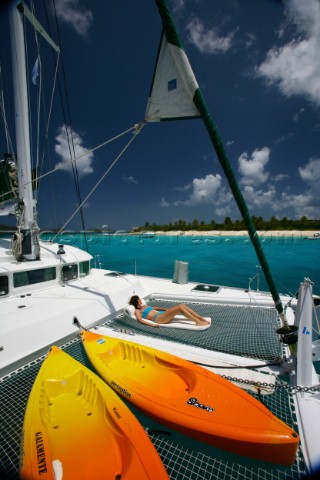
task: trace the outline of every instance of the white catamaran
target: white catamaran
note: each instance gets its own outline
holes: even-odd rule
[[[59,48],[36,19],[36,12],[31,12],[24,1],[14,1],[10,13],[16,144],[1,162],[1,172],[7,176],[7,191],[1,191],[1,201],[14,201],[17,227],[11,239],[0,238],[0,389],[1,393],[0,452],[0,478],[18,479],[21,433],[25,407],[34,381],[45,356],[52,345],[58,345],[79,361],[86,362],[79,335],[79,326],[127,341],[131,341],[169,352],[198,364],[225,377],[259,399],[277,416],[299,433],[300,441],[294,463],[288,467],[247,459],[197,442],[193,444],[143,417],[141,421],[155,445],[171,479],[189,478],[193,479],[208,478],[296,479],[315,474],[320,466],[320,446],[318,428],[320,424],[320,393],[319,376],[315,368],[320,356],[319,325],[317,321],[317,299],[312,294],[312,281],[302,278],[298,299],[278,294],[251,218],[220,139],[188,60],[173,20],[164,0],[155,0],[162,22],[163,32],[144,122],[151,122],[184,117],[202,117],[244,220],[271,293],[216,285],[189,283],[183,273],[184,265],[177,263],[174,280],[128,274],[91,267],[92,255],[72,246],[40,240],[33,192],[35,185],[31,164],[28,100],[24,27],[33,28],[37,36],[48,43],[58,58]],[[185,302],[203,316],[212,318],[211,326],[204,331],[197,331],[193,325],[179,321],[170,328],[151,328],[135,321],[128,308],[128,298],[136,294],[152,305],[168,307]]]

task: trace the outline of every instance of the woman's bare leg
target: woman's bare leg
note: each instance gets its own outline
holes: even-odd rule
[[[197,319],[203,326],[203,324],[206,325],[211,322],[209,322],[204,318],[200,315],[184,304],[180,304],[179,307],[181,308],[182,314],[186,317],[196,321]]]
[[[208,325],[208,322],[202,317],[185,305],[181,304],[174,307],[170,308],[163,313],[157,316],[156,321],[157,323],[162,324],[168,323],[177,315],[182,314],[187,318],[194,321],[198,326]]]
[[[199,320],[206,321],[208,324],[208,321],[203,317],[196,312],[191,309],[191,308],[184,304],[180,304],[184,307],[184,309],[187,311],[192,315],[196,316]]]

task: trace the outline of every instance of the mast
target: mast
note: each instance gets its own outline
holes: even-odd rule
[[[176,64],[177,68],[185,84],[185,89],[189,94],[192,101],[197,108],[206,127],[220,163],[223,169],[236,202],[241,213],[264,274],[276,308],[285,326],[288,324],[283,313],[283,306],[278,292],[272,277],[269,266],[249,211],[228,158],[217,128],[207,107],[201,91],[198,85],[187,57],[185,54],[183,45],[176,28],[175,24],[167,6],[165,0],[155,0],[162,20],[163,30]]]
[[[16,140],[18,174],[19,184],[19,201],[16,214],[18,222],[18,232],[13,239],[14,247],[18,259],[31,260],[39,257],[38,236],[38,227],[35,218],[35,207],[32,189],[31,158],[29,118],[26,64],[23,21],[23,7],[21,2],[14,2],[10,9],[10,29],[12,60],[14,99]]]
[[[14,100],[16,140],[19,187],[19,200],[16,212],[18,223],[18,232],[14,236],[13,241],[16,257],[20,260],[32,260],[39,258],[38,235],[38,227],[35,218],[35,207],[32,190],[31,157],[28,99],[26,63],[26,57],[24,43],[24,34],[22,13],[19,9],[23,9],[21,2],[14,2],[10,10],[10,27],[11,49],[13,82]]]

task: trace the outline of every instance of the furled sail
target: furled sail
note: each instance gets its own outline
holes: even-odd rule
[[[241,213],[264,274],[276,308],[281,316],[284,324],[288,324],[283,314],[283,306],[270,271],[269,266],[253,223],[247,206],[237,181],[216,126],[206,105],[200,89],[196,81],[173,20],[170,13],[165,0],[155,0],[161,17],[164,34],[163,44],[165,42],[169,45],[161,47],[160,52],[171,51],[171,62],[175,63],[176,68],[171,67],[170,73],[165,80],[154,78],[145,119],[147,121],[168,119],[162,111],[160,103],[156,105],[157,94],[153,93],[156,85],[160,83],[163,91],[165,87],[165,82],[171,80],[171,72],[175,71],[179,72],[180,78],[184,89],[185,97],[189,96],[189,101],[193,103],[197,112],[202,118],[206,127],[219,160],[228,181],[236,202]],[[164,55],[162,57],[158,56],[158,61],[154,76],[155,78],[159,72],[165,72],[165,68],[158,65],[159,61],[169,57]],[[180,116],[175,113],[179,109],[171,111],[171,118],[176,118]],[[163,102],[165,105],[169,97],[167,93],[167,98],[163,97]]]

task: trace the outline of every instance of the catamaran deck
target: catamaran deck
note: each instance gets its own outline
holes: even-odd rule
[[[124,330],[132,335],[130,340],[134,341],[134,336],[141,334],[156,337],[160,337],[166,341],[184,343],[192,348],[197,347],[248,357],[250,353],[252,365],[262,360],[266,363],[278,363],[282,361],[283,347],[274,331],[279,326],[276,311],[272,309],[228,306],[227,313],[218,305],[199,303],[188,304],[203,315],[212,317],[212,326],[207,330],[202,332],[161,328],[155,329],[137,323],[121,311],[110,316],[103,325],[119,331]],[[260,462],[237,456],[195,441],[154,422],[131,407],[148,433],[160,455],[171,479],[250,479],[300,479],[305,473],[305,466],[300,449],[295,462],[291,467],[286,467]],[[20,442],[24,413],[30,391],[44,357],[42,356],[0,379],[1,416],[0,427],[1,450],[0,457],[0,477],[13,480],[18,478]],[[260,399],[272,412],[293,428],[297,429],[292,391],[284,380],[278,379],[273,393],[262,397],[251,392],[255,397]],[[79,335],[72,340],[60,346],[73,357],[90,368]],[[153,297],[148,303],[165,307],[173,306],[174,302]],[[233,377],[238,377],[236,368]],[[79,452],[79,457],[86,452]]]

